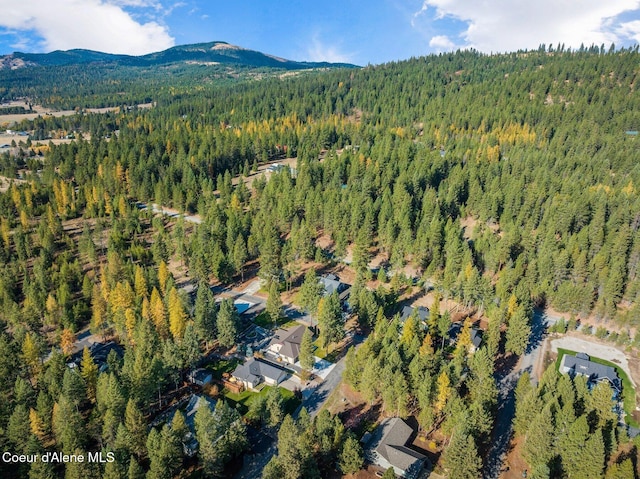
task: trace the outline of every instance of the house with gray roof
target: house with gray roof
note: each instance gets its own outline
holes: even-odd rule
[[[323,296],[327,296],[333,294],[335,291],[339,296],[342,303],[348,296],[350,292],[350,285],[342,282],[340,280],[336,275],[329,273],[331,274],[326,274],[320,277],[320,282],[324,288]]]
[[[195,436],[195,417],[198,410],[202,407],[207,407],[215,414],[216,400],[215,400],[203,395],[192,394],[189,398],[183,410],[184,414],[185,422],[189,430],[181,440],[184,452],[187,457],[194,457],[198,450],[198,442]],[[176,412],[168,423],[170,427]]]
[[[471,352],[475,352],[480,346],[482,342],[482,331],[476,327],[472,328],[470,334],[472,346],[471,347]]]
[[[615,368],[593,362],[587,354],[583,353],[579,353],[574,356],[566,354],[562,357],[560,365],[560,372],[564,374],[568,374],[572,377],[579,375],[587,377],[587,384],[591,390],[598,382],[607,381],[610,385],[616,395],[620,393],[622,389],[621,381],[617,374]]]
[[[414,450],[407,446],[414,434],[414,430],[402,418],[390,418],[383,421],[370,436],[363,437],[366,457],[372,463],[386,469],[392,467],[396,475],[406,479],[416,479],[420,474],[425,464],[426,456]]]
[[[409,306],[404,306],[401,312],[400,321],[403,323],[410,317],[413,315],[422,322],[428,321],[430,314],[429,308],[423,306],[419,306],[416,308]]]
[[[188,374],[188,378],[191,383],[201,386],[204,386],[212,381],[212,376],[211,372],[203,368],[199,368],[194,370],[193,370]]]
[[[285,370],[263,360],[255,358],[250,358],[243,364],[236,367],[231,376],[238,382],[242,383],[246,389],[253,389],[263,382],[268,385],[277,385],[284,380],[287,374]]]
[[[300,325],[286,330],[282,329],[277,330],[273,338],[269,344],[268,350],[289,364],[295,364],[298,360],[303,335],[307,327],[303,325]]]

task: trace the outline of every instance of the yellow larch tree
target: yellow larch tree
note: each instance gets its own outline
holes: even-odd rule
[[[169,320],[170,330],[173,337],[177,340],[182,339],[186,325],[186,316],[181,299],[176,288],[172,287],[169,293],[168,300]]]
[[[160,293],[164,296],[166,290],[166,286],[169,278],[169,274],[168,268],[165,262],[161,261],[158,268],[158,280],[160,288]]]
[[[66,328],[61,332],[60,339],[60,346],[64,355],[67,356],[71,354],[76,340],[76,336],[70,329]]]
[[[446,405],[448,399],[451,394],[450,379],[446,371],[444,369],[438,377],[437,382],[437,397],[434,406],[437,411],[440,412],[443,410]]]
[[[166,322],[166,313],[165,306],[157,289],[154,287],[151,294],[150,303],[150,309],[151,317],[158,333],[162,338],[166,338],[168,335],[168,330]]]

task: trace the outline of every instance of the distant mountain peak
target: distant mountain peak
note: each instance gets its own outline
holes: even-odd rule
[[[220,41],[204,43],[181,45],[175,46],[163,51],[139,56],[109,54],[95,51],[80,49],[75,49],[64,51],[59,50],[45,54],[39,53],[26,53],[16,52],[10,55],[0,56],[0,69],[15,69],[39,66],[55,66],[76,65],[97,63],[126,66],[148,67],[180,63],[208,65],[224,64],[260,68],[272,68],[294,70],[311,68],[356,67],[350,64],[337,64],[325,62],[303,62],[290,60]]]

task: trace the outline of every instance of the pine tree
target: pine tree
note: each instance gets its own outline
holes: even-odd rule
[[[579,473],[583,471],[582,463],[585,459],[583,452],[585,449],[587,441],[589,437],[589,428],[586,416],[582,416],[571,423],[569,427],[559,439],[557,445],[557,450],[562,460],[562,468],[569,477],[584,477]],[[562,421],[558,419],[558,427],[561,427]],[[600,442],[603,437],[600,434]]]
[[[134,454],[139,458],[144,458],[146,455],[146,451],[145,446],[147,434],[147,425],[144,417],[133,399],[129,399],[125,410],[124,425],[128,433],[128,437],[130,440],[128,447],[129,451]]]
[[[18,404],[9,418],[6,431],[6,436],[14,447],[16,451],[21,453],[25,450],[30,433],[30,425],[28,409],[23,404]]]
[[[181,458],[182,454],[180,441],[171,430],[168,425],[165,425],[159,434],[155,428],[150,431],[146,444],[148,452],[149,450],[150,467],[146,477],[149,479],[171,479],[181,464]]]
[[[452,479],[476,479],[480,477],[482,461],[478,453],[476,445],[472,436],[462,431],[455,430],[448,447],[443,454],[443,463],[448,472],[448,477]]]
[[[345,335],[344,324],[340,302],[337,292],[335,292],[330,295],[323,298],[319,304],[318,311],[318,318],[320,333],[320,338],[324,347],[327,347],[330,343],[340,341]]]
[[[527,461],[530,466],[534,469],[540,465],[544,465],[549,466],[549,463],[554,455],[554,437],[555,433],[553,425],[553,420],[550,408],[546,406],[541,413],[535,416],[528,427],[523,450],[523,456]]]
[[[318,278],[315,270],[311,267],[306,273],[298,295],[298,302],[302,308],[310,314],[315,315],[318,307],[318,303],[322,297],[323,287]]]
[[[388,467],[390,468],[387,468],[381,477],[381,479],[396,479],[396,476],[393,467]]]
[[[634,471],[634,467],[631,459],[627,458],[621,462],[612,464],[607,470],[605,475],[605,479],[626,479],[635,477]]]
[[[238,332],[238,315],[234,305],[231,299],[224,299],[220,304],[220,309],[218,313],[216,323],[218,334],[218,341],[222,347],[229,348],[235,344]]]
[[[272,281],[269,288],[269,292],[266,305],[266,310],[270,318],[274,325],[277,325],[279,319],[282,314],[282,302],[278,288],[278,284],[274,281]]]
[[[241,276],[241,281],[245,282],[244,281],[244,264],[248,258],[248,254],[246,246],[244,239],[242,235],[238,235],[234,244],[233,251],[233,266],[236,272],[240,272]]]
[[[217,309],[213,294],[206,283],[200,283],[198,286],[194,308],[194,323],[195,329],[199,338],[208,344],[216,338],[216,317]]]
[[[271,427],[278,425],[282,421],[284,414],[284,402],[282,396],[278,387],[271,387],[267,394],[265,406],[269,417],[268,423]]]
[[[528,315],[524,307],[520,306],[515,311],[509,320],[508,327],[506,334],[506,343],[505,345],[506,351],[511,352],[517,355],[522,355],[526,350],[531,332]]]
[[[364,461],[362,448],[358,440],[352,435],[348,435],[346,441],[345,439],[339,459],[340,470],[345,474],[356,474],[363,466]]]
[[[299,358],[300,364],[303,369],[310,372],[314,365],[315,360],[313,354],[314,350],[313,339],[311,331],[306,327],[301,340]]]
[[[576,462],[569,461],[567,465],[567,470],[571,477],[578,477],[586,479],[598,479],[602,477],[605,466],[605,448],[601,429],[596,429],[596,431],[588,437],[584,446],[579,452],[579,456]]]

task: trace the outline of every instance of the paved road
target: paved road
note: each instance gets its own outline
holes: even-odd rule
[[[307,398],[303,400],[302,407],[306,408],[307,412],[313,417],[318,413],[334,389],[338,386],[342,379],[346,364],[346,355],[341,360],[336,363],[333,369],[322,382],[315,387]]]
[[[499,477],[503,462],[507,453],[512,431],[512,424],[515,413],[515,388],[518,380],[524,371],[528,371],[532,377],[532,382],[537,383],[539,378],[535,376],[537,372],[535,366],[540,359],[547,326],[556,323],[558,318],[548,316],[541,310],[534,310],[531,325],[532,330],[529,343],[525,352],[514,367],[507,367],[497,373],[495,377],[498,384],[498,408],[493,433],[493,444],[485,463],[483,477],[487,479],[495,479]]]
[[[305,395],[301,407],[305,408],[312,418],[319,412],[328,398],[340,383],[346,366],[346,353],[336,364],[323,381],[313,389],[310,395]],[[363,335],[356,334],[353,336],[352,347],[358,347],[365,339]],[[294,415],[297,416],[301,408],[299,408]]]

